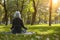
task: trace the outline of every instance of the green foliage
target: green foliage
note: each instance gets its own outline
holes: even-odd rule
[[[16,8],[17,4],[16,6],[16,1],[14,1],[8,0],[7,3],[7,7],[8,11],[13,12],[11,11],[15,11],[17,7]]]
[[[2,5],[0,5],[0,21],[2,21],[3,11],[4,7],[3,9]]]
[[[34,12],[33,3],[31,0],[28,6],[30,11],[33,12]],[[31,6],[31,4],[32,4],[32,5]]]
[[[7,12],[8,16],[8,19],[11,18],[10,20],[12,20],[13,16],[13,15],[17,9],[20,11],[22,11],[21,14],[22,14],[22,18],[25,24],[26,22],[27,24],[27,21],[31,20],[30,21],[31,23],[32,19],[32,13],[35,11],[33,5],[33,0],[19,0],[18,1],[17,3],[17,0],[6,0],[6,6],[8,13]],[[38,24],[41,23],[39,24],[43,23],[48,23],[49,21],[49,0],[43,0],[45,1],[41,0],[34,0],[35,1],[36,11],[37,11],[36,14],[36,18],[35,22],[36,20],[35,24]],[[60,13],[58,16],[57,11],[59,8],[58,9],[59,5],[57,8],[55,8],[53,4],[52,9],[53,7],[52,12],[52,16],[51,20],[52,18],[52,23],[55,23],[57,20],[59,24],[60,22],[59,23],[60,20]],[[0,16],[1,22],[3,18],[1,17],[3,17],[5,13],[4,10],[4,5],[3,7],[4,3],[3,5],[2,0],[0,0]],[[59,4],[59,2],[57,3]],[[18,7],[17,6],[18,3]],[[29,20],[27,19],[29,18]],[[24,2],[23,3],[23,1],[24,1]],[[23,7],[22,8],[22,6],[23,6]],[[59,13],[59,12],[58,11],[58,13]],[[45,22],[45,21],[46,21],[47,22]]]

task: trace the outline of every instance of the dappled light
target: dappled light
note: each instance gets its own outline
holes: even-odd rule
[[[60,0],[0,0],[0,40],[60,40]]]

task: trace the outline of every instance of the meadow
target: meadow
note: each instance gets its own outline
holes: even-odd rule
[[[52,26],[48,26],[47,24],[43,24],[39,25],[24,25],[28,28],[27,32],[35,32],[32,34],[7,34],[4,32],[10,32],[11,30],[10,31],[11,25],[6,25],[8,26],[2,25],[0,25],[0,40],[60,40],[60,24],[52,24]]]

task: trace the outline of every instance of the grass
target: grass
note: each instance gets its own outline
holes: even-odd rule
[[[1,32],[8,32],[12,30],[10,30],[11,26],[12,25],[6,25],[8,26],[2,25],[0,25],[0,36],[0,40],[45,40],[49,39],[52,40],[56,40],[58,38],[60,40],[60,24],[56,24],[56,27],[55,24],[51,24],[53,25],[51,27],[46,24],[42,24],[40,25],[24,25],[28,28],[27,32],[35,32],[35,34],[28,35],[26,34],[2,34]]]
[[[30,32],[34,32],[38,34],[46,34],[57,33],[55,32],[59,33],[60,29],[60,24],[56,24],[56,27],[55,24],[51,24],[53,25],[51,27],[46,24],[42,24],[40,25],[24,25],[29,29],[26,31]],[[12,25],[6,25],[8,26],[2,25],[0,27],[0,32],[5,32],[12,31],[10,30],[11,26]],[[58,25],[58,26],[57,27],[57,25]]]

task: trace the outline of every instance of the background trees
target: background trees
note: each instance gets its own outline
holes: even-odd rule
[[[19,10],[22,16],[22,17],[24,24],[44,24],[45,22],[45,24],[49,23],[49,0],[43,0],[45,1],[41,0],[0,0],[0,16],[1,20],[0,18],[0,24],[5,23],[3,24],[7,24],[6,25],[11,23],[13,18],[13,15],[16,10]],[[52,9],[53,7],[51,17],[51,21],[53,24],[58,23],[60,23],[60,15],[59,17],[60,13],[59,15],[60,11],[60,6],[56,5],[58,6],[54,6],[53,4]],[[58,3],[59,5],[59,2]]]

